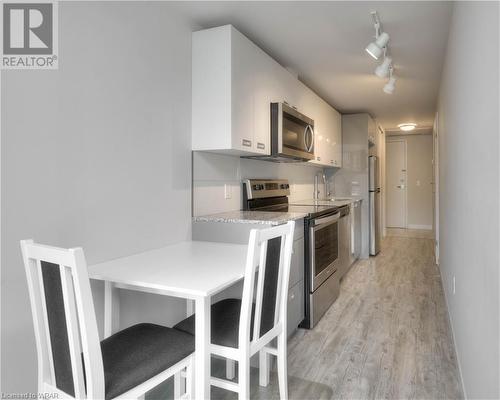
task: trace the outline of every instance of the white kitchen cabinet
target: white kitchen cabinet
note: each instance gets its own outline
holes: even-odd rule
[[[315,124],[315,159],[310,162],[325,167],[336,167],[340,168],[342,165],[342,142],[341,119],[341,114],[324,101],[318,97],[315,106],[315,113],[313,117]]]
[[[255,56],[254,68],[253,72],[254,76],[253,96],[254,102],[254,134],[258,150],[266,150],[266,154],[269,154],[271,133],[270,129],[271,125],[271,121],[270,104],[276,102],[283,102],[287,98],[293,98],[294,91],[289,89],[290,84],[288,71],[284,70],[278,63],[261,50],[257,48]]]
[[[293,245],[293,252],[291,262],[289,282],[289,287],[293,286],[304,279],[304,238],[297,239],[299,240],[294,240]]]
[[[314,152],[315,158],[309,162],[320,165],[325,165],[328,157],[328,154],[326,141],[328,129],[328,116],[326,110],[325,104],[320,100],[322,99],[316,98],[314,105],[314,113],[311,115],[314,120]]]
[[[254,71],[262,51],[232,26],[228,25],[193,33],[192,50],[192,150],[216,151],[244,155],[269,154],[270,146],[270,136],[261,132],[256,135],[255,110],[255,91],[256,79]]]
[[[230,25],[226,25],[193,33],[192,52],[192,150],[208,151],[245,156],[269,155],[271,151],[271,125],[270,104],[274,102],[285,102],[315,121],[315,164],[331,167],[341,167],[341,143],[340,114],[320,98],[310,89],[247,38]]]
[[[331,163],[335,167],[342,168],[342,117],[340,113],[334,109],[332,109],[332,119],[331,124],[332,128],[331,135]]]
[[[287,332],[289,337],[295,331],[304,318],[304,297],[305,293],[304,282],[305,261],[304,256],[305,247],[304,238],[304,220],[297,220],[294,235],[293,250],[291,262],[288,294],[287,315]],[[197,221],[192,223],[192,240],[205,241],[247,244],[251,229],[262,229],[267,226],[260,223],[241,223],[207,222]],[[213,300],[214,302],[225,298],[240,297],[242,288],[241,283],[227,289],[223,292],[217,295]]]
[[[304,287],[304,281],[302,280],[290,288],[288,292],[287,315],[287,336],[289,337],[295,332],[299,325],[304,319],[305,314],[304,309],[304,294],[305,296]]]
[[[231,98],[229,102],[231,109],[231,118],[232,148],[242,151],[257,150],[257,145],[254,133],[255,129],[254,122],[254,83],[253,66],[256,50],[251,42],[233,28],[229,31],[231,47]]]

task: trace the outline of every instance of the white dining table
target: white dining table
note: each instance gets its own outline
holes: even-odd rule
[[[119,303],[116,289],[126,289],[182,298],[194,301],[195,321],[195,398],[201,400],[210,398],[210,325],[211,297],[242,279],[244,274],[247,250],[247,245],[196,241],[188,241],[89,266],[89,278],[105,281],[104,312],[104,334],[107,338],[119,328]]]

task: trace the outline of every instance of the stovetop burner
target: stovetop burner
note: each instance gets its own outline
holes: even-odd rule
[[[333,205],[311,205],[289,204],[288,195],[290,194],[289,185],[287,180],[276,180],[250,179],[245,181],[243,185],[244,201],[244,209],[248,210],[276,212],[288,212],[303,213],[307,214],[309,218],[314,218],[326,214],[334,212],[338,207]]]

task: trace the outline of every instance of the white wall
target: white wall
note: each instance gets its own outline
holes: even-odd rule
[[[81,3],[61,2],[59,12],[60,69],[56,71],[2,71],[1,205],[2,209],[1,331],[2,393],[36,391],[36,353],[26,283],[19,246],[19,239],[28,238],[58,246],[82,246],[90,264],[188,239],[191,225],[191,162],[190,143],[191,27],[184,25],[167,3]],[[150,296],[122,295],[124,325],[140,319],[170,323],[182,316],[184,303],[161,301]],[[101,316],[102,285],[95,285],[96,309]]]
[[[396,140],[402,140],[406,142],[407,177],[406,181],[407,189],[407,227],[410,229],[432,229],[433,225],[433,190],[432,186],[433,178],[433,168],[432,164],[433,154],[433,140],[431,134],[419,135],[421,134],[411,134],[407,135],[392,135],[387,138],[387,141]]]
[[[438,122],[440,173],[440,265],[465,391],[468,398],[500,398],[499,379],[499,174],[499,4],[495,2],[455,2],[445,64],[443,71],[438,110]],[[456,294],[452,292],[453,276],[456,280]]]
[[[301,164],[277,163],[255,160],[202,152],[193,152],[193,215],[198,216],[227,211],[240,210],[242,206],[242,180],[248,178],[258,178],[289,179],[291,187],[290,201],[308,199],[313,199],[314,183],[314,175],[323,172],[321,168]],[[225,185],[231,186],[231,199],[225,199]],[[319,190],[323,191],[322,180]]]

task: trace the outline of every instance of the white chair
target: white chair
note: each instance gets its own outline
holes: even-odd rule
[[[192,390],[194,341],[192,336],[174,329],[152,324],[138,324],[116,333],[100,342],[86,262],[82,248],[64,249],[37,244],[30,240],[22,240],[21,246],[26,272],[35,333],[38,361],[38,392],[55,394],[60,398],[80,399],[143,398],[144,394],[173,375],[179,376],[185,370],[187,384],[185,397],[189,398]]]
[[[211,385],[236,392],[240,400],[250,398],[250,357],[259,352],[259,382],[261,386],[268,386],[271,354],[277,356],[278,376],[280,395],[281,399],[288,399],[287,380],[287,296],[293,240],[294,221],[283,225],[260,230],[252,230],[250,235],[243,289],[242,299],[226,299],[213,304],[211,310],[211,340],[210,353],[231,360],[227,365],[231,370],[231,362],[238,361],[238,382],[212,377],[210,381]],[[195,318],[193,314],[173,327],[177,329],[194,335],[195,327]],[[277,338],[277,346],[272,348],[272,341]]]

